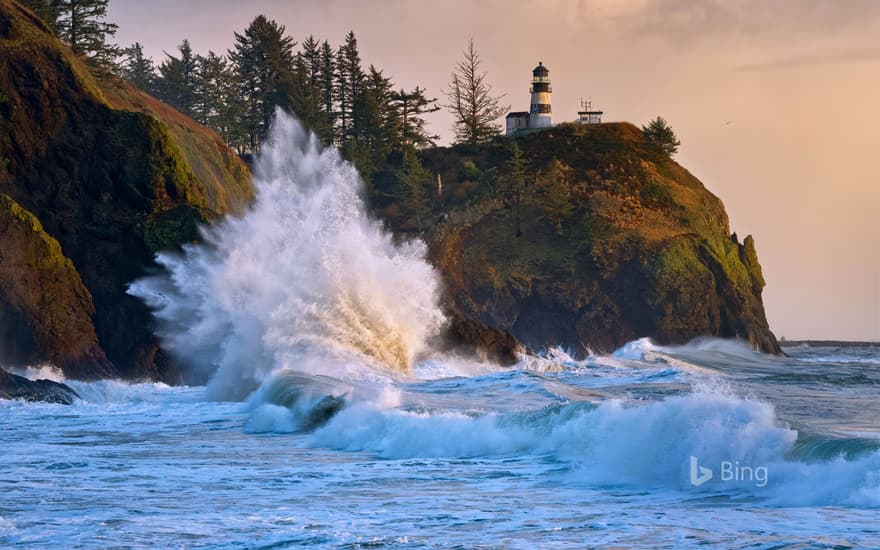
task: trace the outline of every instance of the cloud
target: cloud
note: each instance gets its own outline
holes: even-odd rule
[[[855,62],[874,61],[880,60],[880,47],[870,47],[868,48],[858,48],[827,52],[812,52],[788,56],[761,63],[747,64],[736,67],[737,71],[759,71],[794,67]]]
[[[880,28],[880,2],[873,0],[650,0],[631,13],[629,19],[635,30],[664,36],[683,41],[705,38],[716,38],[720,36],[745,38],[766,37],[774,38],[782,34],[810,32],[838,35]]]

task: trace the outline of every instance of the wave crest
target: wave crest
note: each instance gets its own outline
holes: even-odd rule
[[[256,203],[242,219],[229,219],[204,231],[205,244],[185,247],[183,254],[160,253],[157,258],[167,274],[134,282],[128,291],[153,307],[165,347],[191,367],[195,379],[210,377],[209,392],[215,399],[242,399],[280,368],[316,374],[331,374],[341,379],[363,376],[363,365],[407,373],[428,339],[437,333],[445,320],[438,307],[439,281],[433,269],[425,260],[425,245],[418,240],[397,245],[379,223],[369,218],[360,195],[361,182],[354,168],[342,160],[335,149],[323,149],[317,139],[292,118],[279,111],[270,139],[265,143],[255,169]]]

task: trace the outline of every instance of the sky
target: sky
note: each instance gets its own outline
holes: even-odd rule
[[[239,32],[260,12],[280,22],[298,42],[310,34],[338,46],[348,31],[354,29],[365,66],[373,63],[401,87],[424,86],[430,95],[443,99],[442,92],[469,38],[473,38],[493,89],[514,110],[528,110],[530,70],[541,60],[550,70],[554,123],[574,119],[582,98],[605,111],[605,121],[627,121],[642,125],[659,115],[669,121],[682,143],[676,159],[724,201],[734,232],[754,235],[767,286],[763,296],[770,326],[779,338],[880,340],[880,54],[880,0],[249,0],[111,0],[108,15],[119,27],[116,39],[123,46],[139,40],[157,61],[188,37],[197,52],[225,52]],[[446,143],[452,138],[451,115],[442,110],[431,117],[432,128]]]

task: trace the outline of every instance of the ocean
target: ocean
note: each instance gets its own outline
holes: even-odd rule
[[[741,343],[706,339],[678,347],[661,347],[641,338],[607,356],[554,349],[523,355],[517,366],[503,367],[456,355],[433,345],[446,320],[441,305],[442,285],[420,240],[396,240],[364,208],[357,172],[288,117],[281,114],[255,168],[256,202],[246,214],[204,229],[204,242],[156,257],[162,271],[132,283],[128,291],[152,308],[165,351],[186,366],[191,386],[67,381],[81,397],[71,406],[0,400],[0,546],[47,548],[209,547],[216,548],[283,548],[310,545],[334,548],[744,547],[757,548],[880,548],[880,345],[786,348],[787,357],[761,355]],[[24,370],[27,377],[63,378],[48,365]]]
[[[338,548],[435,548],[638,547],[867,548],[880,546],[880,346],[838,348],[786,347],[789,358],[761,356],[735,343],[707,340],[676,348],[657,347],[642,339],[610,355],[575,361],[559,351],[506,369],[454,358],[419,363],[411,376],[348,383],[287,373],[246,402],[210,401],[205,387],[171,387],[156,383],[68,382],[82,397],[72,406],[0,400],[0,545],[43,548],[156,547],[281,548],[310,545]],[[325,399],[334,394],[347,402],[338,412]],[[45,369],[25,372],[32,377],[58,375]],[[695,486],[706,473],[698,468],[711,469],[713,478]],[[697,460],[697,479],[691,478],[691,456]]]

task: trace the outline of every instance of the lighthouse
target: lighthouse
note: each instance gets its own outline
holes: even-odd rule
[[[551,116],[551,103],[550,99],[551,89],[549,77],[549,70],[540,62],[533,70],[530,90],[531,98],[530,111],[509,112],[506,117],[506,135],[514,136],[520,133],[552,127]]]
[[[551,114],[551,88],[548,69],[540,62],[533,70],[530,90],[531,98],[530,111],[509,112],[506,116],[506,135],[512,137],[552,127]],[[582,100],[578,120],[578,124],[601,124],[603,111],[594,109],[590,100],[586,102]]]
[[[529,115],[529,128],[546,128],[551,126],[551,104],[550,95],[552,91],[549,78],[549,71],[540,61],[538,66],[534,68],[530,91],[531,95],[531,103]]]

